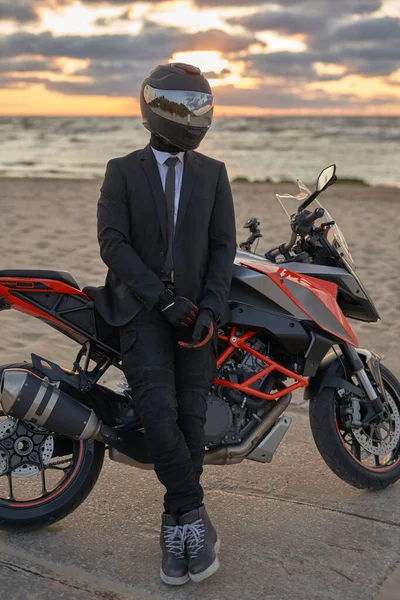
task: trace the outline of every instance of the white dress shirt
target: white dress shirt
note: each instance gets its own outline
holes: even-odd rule
[[[165,188],[166,178],[169,166],[164,163],[170,157],[175,157],[179,159],[175,167],[175,192],[174,215],[174,225],[176,225],[177,214],[178,212],[180,195],[181,191],[184,163],[184,151],[174,154],[157,150],[151,146],[153,152],[156,158],[164,192],[165,192]]]

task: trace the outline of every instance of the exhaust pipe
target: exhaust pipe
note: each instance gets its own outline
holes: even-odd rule
[[[116,449],[119,453],[132,458],[139,462],[148,463],[148,458],[142,435],[138,432],[123,432],[117,431],[101,422],[94,411],[65,392],[26,369],[10,368],[4,370],[0,385],[0,404],[7,415],[44,428],[55,433],[77,440],[96,440]]]
[[[138,453],[136,447],[141,448],[140,440],[132,440],[132,431],[127,439],[122,432],[118,432],[102,423],[94,411],[63,391],[26,369],[10,368],[3,371],[0,387],[0,404],[7,415],[44,428],[64,436],[78,440],[96,439],[119,451],[113,455],[114,460],[121,461],[121,454],[134,459],[135,465],[143,464],[143,468],[151,468],[145,451]],[[239,444],[209,450],[205,453],[204,464],[223,465],[240,463],[250,454],[288,406],[291,400],[290,392],[278,400],[264,418],[246,440]]]
[[[278,400],[257,427],[246,440],[239,444],[230,446],[220,447],[206,452],[204,459],[204,464],[215,465],[221,465],[236,464],[242,462],[257,445],[268,431],[275,423],[291,402],[292,395],[289,393]]]
[[[0,387],[0,403],[5,413],[10,416],[44,428],[70,438],[80,440],[93,439],[98,436],[101,428],[101,423],[94,411],[58,388],[28,370],[15,368],[10,368],[3,371]]]

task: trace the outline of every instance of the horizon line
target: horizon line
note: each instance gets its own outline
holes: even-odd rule
[[[249,119],[290,117],[297,118],[319,118],[328,117],[351,118],[400,118],[400,112],[397,114],[384,115],[380,113],[375,114],[371,113],[365,114],[356,113],[352,114],[325,113],[305,114],[300,112],[300,113],[277,114],[243,115],[214,115],[213,119],[228,118],[247,118]],[[57,118],[57,117],[64,118],[90,118],[94,117],[115,118],[141,118],[141,116],[133,114],[131,115],[105,114],[98,113],[90,114],[49,114],[45,115],[41,114],[4,114],[0,113],[0,118]]]

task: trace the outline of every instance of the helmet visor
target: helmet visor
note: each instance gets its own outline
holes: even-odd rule
[[[170,90],[156,89],[149,85],[146,85],[143,92],[145,101],[155,114],[167,119],[181,124],[204,128],[211,126],[214,95],[201,92],[181,90]]]

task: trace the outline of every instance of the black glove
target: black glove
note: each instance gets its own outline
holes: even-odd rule
[[[185,297],[176,295],[167,287],[165,292],[164,292],[155,306],[171,324],[174,328],[187,327],[194,324],[198,311],[198,307]]]
[[[184,348],[189,349],[197,348],[203,346],[208,343],[212,336],[214,332],[214,316],[211,310],[206,308],[200,310],[197,317],[192,337],[192,343],[188,343],[179,341],[179,345]]]

